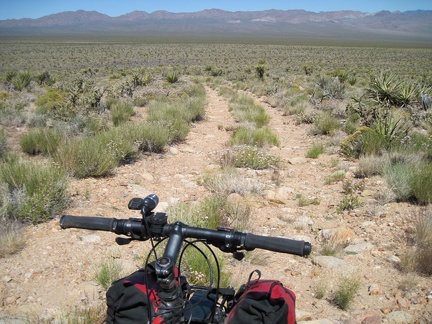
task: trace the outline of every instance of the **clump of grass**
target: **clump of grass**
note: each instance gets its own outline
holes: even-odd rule
[[[298,115],[306,111],[306,110],[311,108],[311,105],[308,99],[307,95],[302,94],[297,96],[296,96],[290,100],[290,102],[284,106],[283,111],[283,115],[286,116],[294,115]]]
[[[7,149],[6,140],[7,142],[7,137],[6,132],[2,129],[4,128],[0,128],[0,159],[3,156]]]
[[[421,163],[414,173],[411,183],[411,186],[413,195],[418,202],[422,204],[428,204],[432,203],[432,163]]]
[[[234,145],[246,145],[262,147],[269,145],[279,146],[280,142],[276,135],[268,128],[261,128],[257,129],[241,126],[236,129],[231,139],[231,143]]]
[[[37,128],[28,132],[20,137],[20,145],[22,150],[26,153],[32,155],[36,155],[40,154],[47,155],[54,155],[57,149],[64,140],[64,136],[63,132],[56,128]]]
[[[236,97],[230,102],[229,109],[232,112],[234,117],[239,123],[245,122],[249,122],[254,124],[256,128],[260,128],[266,126],[270,120],[270,116],[266,114],[264,107],[255,103],[254,99],[248,96],[241,95]]]
[[[401,268],[405,273],[414,272],[426,275],[432,276],[432,263],[430,262],[432,259],[432,208],[429,206],[425,206],[420,208],[415,221],[415,232],[413,236],[413,240],[414,244],[413,248],[407,250],[401,259]]]
[[[365,178],[383,174],[385,165],[390,162],[387,155],[362,155],[359,159],[355,173],[355,176],[361,178]]]
[[[1,209],[3,216],[12,219],[16,219],[22,221],[29,221],[33,223],[37,223],[45,221],[51,217],[55,213],[60,211],[68,205],[68,177],[61,169],[52,164],[26,161],[15,155],[9,154],[0,165],[0,183],[4,189],[0,192],[2,204]]]
[[[260,194],[263,192],[263,188],[262,184],[258,182],[244,176],[234,169],[230,168],[226,168],[220,173],[209,174],[203,177],[203,183],[208,189],[214,193],[226,195],[226,196],[232,193],[237,193],[243,196],[250,194]]]
[[[54,320],[55,323],[74,324],[103,323],[106,319],[106,306],[104,303],[100,303],[94,306],[78,307],[72,310],[67,312],[67,315],[61,315],[60,318]]]
[[[341,275],[338,280],[336,289],[334,293],[334,300],[337,306],[343,310],[346,310],[352,302],[358,292],[360,287],[361,281],[357,275]]]
[[[109,107],[112,123],[113,121],[114,126],[119,126],[119,125],[124,123],[130,119],[134,114],[135,113],[134,111],[132,102],[123,100],[115,100],[111,102],[110,103]]]
[[[191,284],[201,286],[208,286],[210,282],[216,282],[217,278],[216,267],[216,260],[213,258],[206,258],[207,248],[202,242],[196,242],[195,246],[204,252],[201,252],[193,246],[187,247],[181,257],[180,261],[181,271],[187,273],[188,280]],[[214,251],[216,254],[218,264],[220,269],[223,269],[225,261],[225,256],[222,252]],[[221,271],[220,276],[220,286],[228,285],[230,280],[230,276]]]
[[[344,244],[340,243],[337,239],[336,237],[332,236],[330,238],[324,241],[321,247],[320,254],[326,256],[333,256],[337,255],[343,250],[344,246]]]
[[[344,170],[339,170],[332,173],[332,174],[325,178],[324,182],[327,186],[328,185],[341,181],[342,181],[345,179],[346,173]]]
[[[114,280],[118,279],[122,270],[121,263],[117,261],[117,260],[110,256],[111,257],[104,258],[100,263],[97,270],[95,272],[94,277],[98,284],[102,286],[106,290],[108,289]]]
[[[357,180],[349,180],[349,179],[343,181],[342,186],[343,193],[347,195],[354,195],[354,194],[363,192],[363,191],[365,187],[365,183],[363,179]]]
[[[340,213],[344,211],[350,211],[362,206],[363,206],[363,204],[358,196],[354,194],[349,194],[344,196],[342,200],[338,205],[337,211]]]
[[[4,221],[0,221],[0,258],[4,258],[2,257],[13,254],[21,250],[25,245],[25,237],[22,232],[22,226],[17,222],[6,220],[2,220]]]
[[[321,143],[314,143],[311,148],[308,149],[306,153],[306,157],[315,159],[324,152],[324,145]]]
[[[261,149],[257,147],[248,145],[238,145],[230,148],[223,155],[221,159],[222,166],[228,166],[242,168],[250,168],[258,170],[266,169],[270,167],[276,166],[280,163],[280,159],[278,157],[270,155],[266,153]]]
[[[418,279],[415,274],[411,274],[413,273],[405,275],[398,283],[398,288],[403,291],[410,291],[414,289],[418,284]]]
[[[384,169],[384,177],[395,195],[396,200],[401,201],[407,201],[413,198],[411,183],[414,176],[415,172],[414,166],[409,163],[403,162],[389,163]]]
[[[78,178],[95,177],[101,177],[111,174],[120,161],[118,155],[115,151],[116,141],[107,141],[107,137],[103,134],[98,136],[89,138],[75,138],[68,141],[58,149],[57,153],[54,157],[54,160],[66,171],[73,176]],[[105,136],[104,141],[100,140]]]
[[[298,204],[301,208],[302,207],[310,205],[319,205],[320,203],[320,199],[317,197],[310,198],[303,195],[299,195],[298,200]]]
[[[327,292],[328,286],[328,284],[326,280],[322,279],[323,280],[319,280],[313,287],[313,291],[315,298],[320,299],[324,298]]]
[[[334,134],[336,130],[340,128],[340,125],[338,119],[333,115],[327,112],[324,112],[319,115],[316,118],[314,122],[314,127],[312,131],[314,134],[319,135],[317,134],[326,135],[332,135]]]
[[[139,144],[139,149],[144,152],[163,153],[165,146],[169,143],[170,137],[170,133],[168,128],[164,127],[161,123],[153,122],[149,122],[144,124],[134,125],[127,124],[125,127],[131,129],[128,131],[134,134],[131,138],[133,142]]]
[[[188,99],[179,99],[169,102],[156,101],[149,104],[148,109],[148,114],[147,121],[153,123],[157,123],[164,127],[168,128],[170,136],[170,143],[184,140],[189,132],[191,122],[202,120],[204,118],[205,110],[205,99],[202,97],[195,97]]]

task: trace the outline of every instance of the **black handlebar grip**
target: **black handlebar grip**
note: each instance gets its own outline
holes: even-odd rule
[[[77,228],[93,230],[110,231],[114,231],[114,227],[113,229],[115,218],[108,218],[84,216],[77,216],[63,215],[60,219],[60,225],[62,229],[69,228]]]
[[[261,236],[248,233],[245,238],[244,245],[246,249],[250,249],[257,248],[278,252],[292,254],[302,256],[308,256],[311,252],[311,244],[308,242],[290,239],[285,238],[273,237]]]

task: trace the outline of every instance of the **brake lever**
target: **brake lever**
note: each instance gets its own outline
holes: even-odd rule
[[[132,238],[116,237],[116,239],[115,240],[118,245],[126,245],[130,243],[133,239]]]
[[[244,252],[233,252],[232,254],[233,258],[239,261],[241,261],[245,256]]]

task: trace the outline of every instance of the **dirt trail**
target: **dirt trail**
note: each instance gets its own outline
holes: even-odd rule
[[[316,243],[321,229],[348,228],[354,236],[354,243],[371,243],[372,249],[344,256],[344,264],[335,268],[323,268],[312,263],[312,257],[308,259],[262,251],[254,251],[255,261],[230,261],[226,266],[239,283],[245,281],[249,272],[259,267],[266,278],[277,278],[297,293],[297,305],[300,313],[309,312],[302,318],[332,318],[334,323],[359,323],[369,314],[382,315],[379,309],[394,301],[393,291],[397,284],[392,277],[397,270],[385,259],[395,254],[387,246],[401,242],[406,226],[406,216],[390,207],[373,219],[354,211],[351,215],[335,213],[335,209],[342,196],[340,184],[324,185],[324,179],[337,169],[332,168],[334,156],[323,154],[317,159],[305,159],[306,150],[318,139],[308,136],[308,128],[303,125],[295,125],[292,118],[282,116],[280,112],[266,104],[262,99],[257,98],[271,117],[270,127],[279,137],[281,146],[270,148],[270,153],[279,156],[284,162],[284,169],[262,171],[244,170],[245,176],[252,177],[263,184],[267,189],[263,198],[254,204],[254,214],[251,222],[254,233],[286,236]],[[115,244],[113,234],[72,229],[60,230],[57,218],[47,223],[28,227],[26,231],[27,245],[20,253],[2,259],[0,266],[0,324],[2,314],[36,314],[38,318],[49,318],[72,307],[83,307],[96,304],[102,298],[103,292],[93,279],[93,274],[101,259],[109,255],[122,260],[123,274],[129,273],[139,266],[145,251],[145,243],[136,242],[120,247]],[[70,183],[74,203],[65,213],[75,215],[91,215],[122,218],[137,217],[136,212],[127,211],[127,202],[134,197],[143,197],[150,193],[156,193],[160,198],[159,210],[177,201],[198,201],[208,195],[208,191],[196,183],[200,176],[216,168],[218,158],[227,146],[231,134],[224,129],[236,124],[228,110],[228,102],[213,89],[206,87],[208,103],[205,120],[195,123],[185,142],[171,147],[165,154],[144,155],[133,164],[119,167],[111,178],[74,180]],[[353,305],[353,311],[344,312],[331,305],[327,300],[317,300],[313,295],[313,286],[319,278],[329,278],[344,266],[355,268],[363,280],[361,290]],[[320,200],[319,205],[299,206],[298,199],[299,195]],[[381,288],[378,296],[372,296],[367,292],[371,284],[376,284]],[[372,179],[366,185],[369,191],[378,184],[378,180]],[[340,161],[348,171],[351,163]]]
[[[0,282],[2,305],[0,313],[19,314],[38,314],[43,318],[48,318],[59,311],[78,305],[91,304],[100,297],[100,288],[96,286],[92,277],[97,265],[95,261],[108,254],[113,254],[122,259],[124,274],[131,272],[139,266],[138,258],[144,255],[142,242],[133,242],[125,247],[119,247],[115,244],[113,235],[109,233],[74,230],[60,230],[57,218],[47,223],[28,227],[25,232],[27,239],[27,245],[20,253],[4,258],[0,264]],[[216,157],[226,147],[230,134],[218,126],[229,126],[234,123],[228,109],[226,100],[218,96],[215,90],[207,88],[207,107],[205,120],[195,123],[185,142],[172,147],[163,155],[146,155],[134,164],[119,167],[113,176],[101,179],[91,179],[73,180],[71,184],[73,204],[64,214],[126,218],[139,216],[134,212],[127,210],[127,202],[134,197],[142,197],[155,192],[161,199],[158,209],[179,201],[189,201],[198,200],[206,194],[206,190],[197,184],[197,178],[207,170],[212,170],[217,162]]]

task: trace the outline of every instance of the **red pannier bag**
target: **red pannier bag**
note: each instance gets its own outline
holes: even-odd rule
[[[296,324],[295,305],[296,296],[293,291],[283,286],[282,283],[276,280],[268,280],[260,279],[261,275],[260,270],[255,270],[250,275],[247,284],[241,287],[235,298],[235,303],[230,312],[226,323],[231,324]],[[258,273],[258,279],[251,280],[254,273]]]

